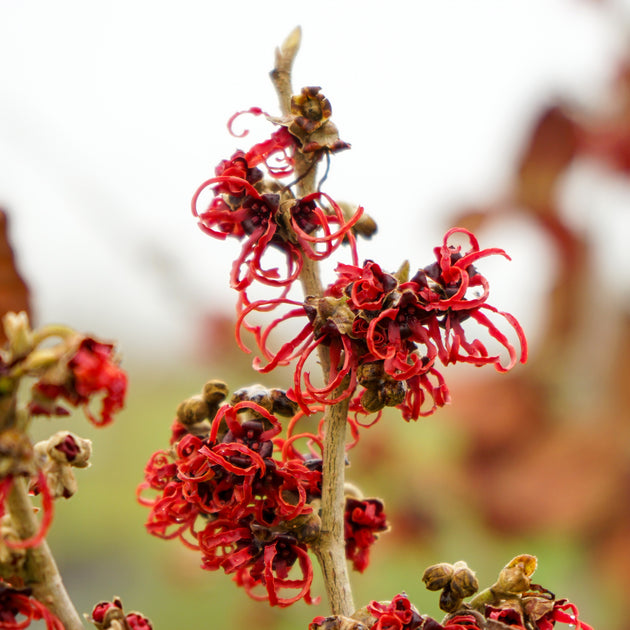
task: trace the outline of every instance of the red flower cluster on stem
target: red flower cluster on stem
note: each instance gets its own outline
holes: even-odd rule
[[[232,265],[231,286],[241,293],[246,302],[246,289],[255,281],[284,289],[283,296],[299,276],[303,265],[303,255],[318,261],[328,256],[347,240],[350,244],[356,261],[355,240],[351,230],[363,213],[361,208],[347,220],[340,206],[325,193],[317,192],[297,199],[288,186],[281,186],[276,180],[294,174],[294,154],[301,141],[282,125],[270,138],[255,145],[246,152],[238,150],[231,158],[221,161],[215,170],[215,176],[202,183],[192,197],[192,210],[202,230],[214,238],[224,239],[230,236],[244,241],[239,255]],[[270,247],[285,253],[286,269],[282,274],[276,267],[264,268],[263,258]],[[201,198],[210,189],[214,196],[205,209],[200,209]],[[271,166],[268,160],[281,157],[280,166]],[[253,108],[246,113],[267,116],[258,108]],[[261,166],[265,166],[269,179],[265,179]]]
[[[281,391],[271,404],[269,391],[258,386],[236,393],[231,404],[224,404],[208,415],[196,416],[191,426],[177,420],[173,426],[173,439],[171,449],[154,453],[145,469],[145,480],[138,489],[140,503],[150,508],[146,528],[154,536],[165,539],[178,539],[188,547],[200,552],[202,567],[207,570],[223,570],[252,597],[279,606],[287,606],[302,598],[309,604],[315,601],[310,592],[314,572],[308,548],[320,537],[318,506],[321,496],[321,452],[323,441],[321,422],[317,434],[297,429],[305,414],[300,409],[292,416],[284,430],[273,410],[280,415],[291,415],[295,407]],[[375,499],[360,500],[348,498],[345,515],[346,553],[360,572],[369,563],[369,549],[379,533],[388,529],[383,504]],[[357,430],[351,420],[353,439],[346,447],[351,448],[357,441]],[[304,452],[297,447],[305,444]]]
[[[254,365],[262,372],[296,361],[293,395],[304,411],[311,403],[332,404],[353,395],[358,385],[363,387],[354,407],[366,413],[378,411],[386,406],[397,406],[407,421],[429,414],[450,400],[448,388],[437,366],[465,362],[478,366],[493,365],[500,371],[506,371],[527,358],[527,345],[523,331],[516,319],[488,303],[489,283],[473,264],[482,258],[492,255],[508,256],[502,249],[481,249],[473,234],[461,228],[453,228],[446,233],[441,247],[435,249],[435,262],[421,269],[409,280],[384,272],[374,261],[366,261],[363,266],[340,264],[337,268],[337,280],[328,287],[323,298],[304,303],[283,299],[253,302],[240,311],[239,325],[254,311],[267,311],[281,304],[295,307],[266,327],[246,326],[254,335],[267,363],[256,360]],[[321,344],[330,350],[332,366],[328,381],[323,387],[314,387],[305,369],[308,359]],[[276,351],[270,349],[267,342],[272,332],[283,322],[302,317],[308,321],[296,337]],[[499,353],[491,353],[482,339],[470,337],[466,330],[467,320],[476,322],[509,356],[505,364]],[[492,317],[504,320],[513,331],[520,345],[520,354]],[[460,247],[449,245],[449,239],[459,233],[469,238],[470,249],[463,254]]]
[[[179,538],[184,544],[201,552],[203,569],[211,570],[223,569],[254,598],[268,600],[271,605],[285,606],[301,598],[311,603],[310,588],[313,576],[312,565],[299,527],[313,511],[310,503],[321,495],[321,459],[285,459],[273,439],[282,431],[278,419],[263,407],[251,401],[242,401],[232,405],[224,405],[217,412],[206,437],[186,433],[169,452],[156,452],[147,465],[141,491],[152,489],[159,493],[154,499],[140,498],[141,503],[151,508],[146,529],[155,536],[166,539]],[[298,574],[292,575],[295,566]]]

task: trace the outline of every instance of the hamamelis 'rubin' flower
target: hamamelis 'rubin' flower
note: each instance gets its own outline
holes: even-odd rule
[[[139,501],[151,510],[146,526],[151,534],[164,539],[178,538],[186,545],[201,552],[203,569],[212,570],[223,569],[254,598],[267,600],[271,605],[286,606],[302,598],[311,604],[310,588],[313,576],[312,565],[302,538],[301,520],[312,513],[311,500],[321,497],[321,460],[283,457],[282,441],[277,445],[273,442],[281,429],[278,419],[260,405],[247,399],[218,408],[205,436],[186,433],[182,424],[175,427],[180,438],[169,451],[159,451],[152,456],[145,470],[145,481],[139,486]],[[145,498],[146,489],[158,492],[154,499]]]
[[[118,365],[115,357],[113,345],[101,342],[89,337],[81,338],[74,350],[68,354],[67,359],[42,375],[32,388],[33,397],[28,409],[33,415],[65,415],[68,411],[56,404],[60,398],[73,406],[82,406],[88,419],[96,426],[105,426],[112,422],[114,413],[122,409],[127,387],[127,378],[125,373]],[[91,398],[96,395],[102,395],[101,409],[97,418],[88,408]]]
[[[367,499],[361,500],[349,497],[346,500],[344,515],[344,533],[346,549],[346,558],[352,561],[353,568],[362,573],[367,567],[369,563],[369,552],[371,547],[376,541],[378,534],[387,531],[389,527],[385,515],[383,503],[377,499]]]
[[[232,268],[231,286],[242,293],[255,281],[269,285],[288,288],[300,274],[303,254],[317,261],[328,256],[344,242],[349,242],[353,251],[353,260],[356,264],[354,236],[351,229],[359,220],[364,210],[360,208],[347,220],[340,207],[324,193],[317,192],[297,200],[289,187],[283,187],[275,180],[293,174],[294,154],[301,142],[333,125],[326,116],[325,99],[317,92],[297,98],[296,112],[291,118],[291,125],[285,119],[274,121],[282,126],[266,140],[255,145],[247,152],[239,150],[231,158],[221,161],[215,170],[215,175],[199,186],[192,199],[192,211],[203,231],[216,238],[223,239],[229,236],[243,241],[241,251]],[[286,270],[282,272],[276,267],[266,268],[263,264],[263,257],[270,247],[280,250],[286,256]],[[238,112],[228,124],[231,132],[234,119],[244,113],[268,116],[257,107],[245,112]],[[204,209],[200,198],[209,190],[215,195]],[[264,179],[263,165],[271,179]],[[233,134],[243,138],[247,131],[242,134]],[[273,158],[280,158],[274,163],[269,162]],[[333,151],[329,146],[321,150]]]
[[[363,266],[340,264],[337,268],[338,279],[328,287],[324,296],[301,303],[283,298],[252,303],[241,310],[238,326],[254,311],[267,311],[279,305],[294,307],[265,328],[246,326],[253,333],[267,363],[255,358],[254,367],[263,373],[296,360],[292,394],[306,413],[311,403],[332,404],[352,395],[359,384],[366,389],[358,395],[360,403],[366,413],[377,412],[385,406],[395,406],[401,410],[406,421],[427,415],[450,400],[448,388],[436,365],[466,362],[477,366],[492,365],[502,372],[527,359],[527,345],[523,331],[515,318],[487,303],[490,286],[474,265],[479,259],[492,255],[508,256],[497,248],[481,250],[475,236],[463,228],[453,228],[445,234],[442,246],[435,249],[436,261],[418,271],[410,280],[386,273],[374,261],[366,261]],[[314,387],[304,369],[309,357],[323,344],[330,354],[331,368],[327,383],[322,387]],[[296,337],[274,352],[267,346],[270,335],[282,322],[303,317],[309,319]],[[492,354],[479,338],[470,339],[465,328],[467,319],[476,322],[508,353],[506,364],[499,354]],[[492,318],[503,319],[512,328],[520,343],[520,355]],[[457,232],[469,238],[470,249],[464,253],[447,242]]]
[[[377,619],[370,628],[370,630],[414,630],[422,625],[427,620],[417,610],[404,592],[392,598],[391,602],[382,602],[372,601],[367,607],[368,612]]]
[[[62,622],[39,601],[30,596],[30,589],[16,589],[6,582],[0,580],[0,629],[14,630],[28,627],[32,621],[43,620],[46,625],[46,630],[65,630]]]
[[[152,630],[153,627],[149,619],[140,613],[136,612],[124,613],[122,603],[119,598],[114,598],[113,602],[107,601],[99,602],[93,609],[90,620],[95,627],[99,630],[106,630],[113,627],[120,628],[129,628],[129,630]],[[114,625],[117,621],[119,625]]]

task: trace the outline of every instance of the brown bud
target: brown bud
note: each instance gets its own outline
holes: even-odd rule
[[[324,618],[316,624],[311,623],[310,628],[320,630],[367,630],[367,627],[359,621],[350,617],[347,617],[339,615],[335,615]]]
[[[366,389],[361,396],[360,401],[362,405],[366,412],[371,413],[379,411],[383,409],[385,405],[380,395],[379,390],[375,388],[376,389]]]
[[[462,599],[470,596],[477,592],[479,588],[479,584],[474,572],[463,562],[459,562],[454,565],[454,571],[450,585],[453,594]]]
[[[439,605],[440,609],[446,612],[453,612],[457,611],[460,607],[462,603],[462,598],[455,594],[454,594],[449,585],[447,585],[442,591],[440,595]]]
[[[404,382],[391,379],[387,379],[380,388],[380,396],[382,399],[385,406],[393,407],[400,404],[404,401],[407,389]]]
[[[285,390],[274,388],[270,389],[270,395],[272,403],[271,413],[285,417],[293,417],[297,412],[298,407],[296,402],[293,401],[288,398]]]
[[[357,380],[360,385],[367,386],[368,384],[377,382],[383,379],[384,372],[383,363],[382,361],[377,361],[361,364],[357,369]]]
[[[231,398],[230,403],[233,405],[243,401],[250,401],[255,403],[271,413],[273,406],[273,401],[271,391],[262,385],[258,384],[254,384],[235,391]],[[252,409],[248,409],[248,413],[257,417],[261,416]]]
[[[452,564],[446,563],[441,563],[431,566],[426,569],[422,577],[422,580],[428,590],[434,591],[443,589],[449,584],[454,573],[454,568]]]
[[[311,544],[319,538],[321,530],[321,520],[316,509],[309,514],[301,515],[294,519],[283,524],[287,530],[291,532],[299,541],[307,544]]]
[[[378,229],[376,221],[370,216],[364,213],[357,222],[352,228],[355,233],[358,234],[367,239],[369,239],[376,233]]]
[[[197,395],[183,401],[178,405],[176,413],[178,419],[180,423],[187,426],[199,423],[208,417],[210,413],[206,400],[201,395]]]
[[[536,557],[527,554],[523,554],[514,558],[504,567],[500,573],[495,587],[500,591],[506,593],[522,593],[530,588],[531,581],[531,577],[536,568],[537,562]]]
[[[203,400],[205,401],[210,409],[217,407],[226,399],[228,392],[228,388],[225,382],[215,379],[209,381],[203,386],[202,395]]]

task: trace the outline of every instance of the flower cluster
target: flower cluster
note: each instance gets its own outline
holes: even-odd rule
[[[326,258],[344,242],[350,242],[356,262],[355,240],[352,231],[364,212],[360,209],[347,219],[342,209],[330,196],[318,191],[298,198],[289,186],[282,186],[278,180],[294,173],[295,152],[308,153],[315,162],[324,153],[336,152],[349,146],[338,139],[336,129],[330,120],[331,105],[316,87],[308,87],[292,99],[292,115],[285,119],[273,119],[257,108],[238,113],[229,122],[230,131],[235,118],[244,113],[262,115],[280,127],[269,138],[251,147],[247,152],[238,149],[229,159],[222,160],[215,169],[215,176],[202,183],[193,196],[192,209],[202,230],[215,238],[224,239],[229,236],[243,241],[242,250],[232,266],[231,284],[247,302],[246,290],[255,280],[269,286],[284,287],[284,294],[301,273],[304,255],[316,261]],[[286,269],[282,274],[277,267],[265,268],[263,258],[270,247],[282,251],[286,260]],[[213,196],[205,208],[202,204],[201,197],[209,190]]]
[[[82,406],[89,420],[96,426],[104,426],[112,422],[113,414],[122,408],[127,386],[126,374],[118,366],[113,346],[61,326],[49,326],[31,331],[26,313],[8,313],[3,321],[8,343],[0,352],[0,368],[3,378],[3,389],[0,396],[15,396],[24,377],[35,379],[27,405],[29,415],[67,415],[68,411],[58,403],[60,399],[74,406]],[[58,432],[48,440],[33,446],[30,439],[20,427],[19,414],[14,410],[3,418],[0,433],[0,449],[4,455],[0,472],[0,516],[10,519],[9,498],[16,485],[26,481],[31,494],[41,494],[42,500],[41,520],[38,531],[22,536],[1,536],[1,543],[12,550],[38,546],[46,535],[51,524],[53,515],[53,500],[60,497],[69,498],[77,489],[72,467],[87,467],[91,448],[90,442],[68,432]],[[96,417],[88,406],[96,395],[102,398],[100,413]],[[40,347],[53,336],[60,339],[54,346]]]
[[[346,545],[346,556],[352,563],[355,570],[362,572],[366,569],[369,563],[369,550],[376,540],[378,534],[387,531],[388,526],[382,501],[375,499],[359,499],[347,497],[345,507],[344,518],[345,530],[344,534]]]
[[[313,572],[304,541],[307,518],[314,511],[310,503],[320,495],[321,459],[300,460],[283,458],[273,440],[281,431],[280,423],[271,410],[251,400],[240,401],[213,409],[213,417],[205,417],[199,412],[188,427],[180,422],[191,420],[181,412],[175,430],[179,437],[169,451],[156,452],[147,465],[141,491],[148,487],[160,493],[152,500],[141,497],[141,502],[152,508],[146,527],[155,536],[168,539],[177,537],[187,545],[201,551],[203,568],[210,570],[223,569],[256,598],[268,599],[271,604],[283,606],[303,597],[309,602]],[[296,564],[299,570],[299,576],[289,575]],[[280,593],[289,591],[289,597]]]
[[[122,603],[119,598],[114,598],[113,601],[103,601],[98,603],[93,609],[90,620],[97,630],[152,630],[153,627],[150,621],[143,615],[137,612],[124,613]]]
[[[580,620],[576,606],[564,599],[554,600],[553,596],[544,591],[545,597],[541,596],[541,591],[533,591],[523,599],[523,607],[514,607],[514,603],[499,607],[487,606],[480,611],[472,608],[464,608],[447,616],[441,623],[428,616],[420,614],[404,592],[395,596],[391,602],[382,602],[372,601],[367,608],[374,622],[368,626],[368,630],[415,630],[419,627],[423,630],[486,630],[500,628],[511,628],[515,630],[552,630],[556,623],[563,623],[580,630],[593,630],[589,625]],[[316,618],[311,625],[311,630],[318,630],[322,624],[322,618]]]
[[[435,262],[419,270],[409,280],[405,266],[395,274],[386,273],[374,261],[366,261],[363,266],[338,264],[336,281],[329,286],[322,298],[309,299],[303,304],[286,299],[253,302],[241,311],[239,324],[253,311],[265,311],[280,303],[296,307],[264,328],[249,326],[267,363],[255,360],[255,366],[262,372],[296,361],[292,395],[306,412],[310,403],[332,404],[352,395],[361,386],[355,407],[366,413],[378,412],[386,406],[399,407],[406,421],[427,415],[450,400],[448,388],[436,366],[465,362],[478,366],[493,365],[500,371],[507,371],[528,356],[524,333],[515,318],[488,303],[489,283],[474,265],[479,259],[492,255],[508,256],[502,249],[481,249],[475,236],[463,228],[453,228],[446,233],[441,246],[435,249]],[[319,346],[326,346],[331,355],[331,369],[327,383],[322,387],[314,387],[305,369],[308,359]],[[306,318],[307,322],[298,335],[275,352],[266,343],[272,331],[283,322],[298,317]],[[482,339],[470,337],[464,327],[467,320],[475,322],[509,355],[505,364],[499,353],[491,353]],[[492,318],[503,319],[513,330],[520,344],[520,353]],[[468,238],[470,246],[466,252],[449,243],[450,238],[459,234]]]
[[[62,361],[56,363],[40,377],[33,387],[33,398],[30,404],[30,412],[34,415],[67,415],[67,410],[56,403],[60,398],[75,407],[80,406],[84,408],[87,417],[95,426],[106,426],[112,422],[114,413],[122,409],[127,386],[127,377],[117,364],[113,345],[101,342],[89,337],[82,337],[70,346]],[[103,395],[100,412],[97,418],[88,407],[91,398],[99,394]]]
[[[319,536],[318,506],[321,495],[321,435],[298,431],[296,425],[303,415],[281,390],[270,390],[257,386],[236,391],[229,404],[219,404],[228,391],[219,381],[209,381],[201,395],[187,400],[179,406],[170,450],[154,452],[145,469],[145,480],[139,487],[139,502],[151,509],[146,526],[151,535],[165,539],[179,538],[186,546],[200,551],[204,570],[224,570],[254,598],[268,601],[271,605],[286,606],[302,598],[310,604],[314,601],[310,592],[314,569],[307,549]],[[376,541],[376,534],[388,529],[382,503],[375,499],[360,500],[348,498],[346,512],[347,554],[358,570],[364,570],[369,560],[369,547]],[[277,416],[292,416],[284,432]],[[304,439],[308,446],[306,454],[301,453],[295,444]]]

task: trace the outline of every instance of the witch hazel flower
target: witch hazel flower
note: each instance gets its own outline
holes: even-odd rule
[[[336,128],[330,120],[330,104],[317,88],[305,88],[302,94],[292,99],[292,116],[273,119],[257,107],[237,114],[229,122],[230,131],[235,118],[244,113],[264,116],[279,127],[268,140],[256,144],[247,151],[238,150],[231,158],[221,161],[215,170],[215,176],[202,183],[192,197],[192,211],[203,231],[209,235],[221,239],[232,237],[243,241],[241,252],[233,264],[230,280],[232,287],[242,293],[243,301],[247,302],[245,291],[254,281],[283,289],[283,296],[299,276],[303,265],[303,255],[315,260],[326,258],[343,243],[349,242],[356,262],[355,238],[352,230],[359,222],[364,211],[360,208],[349,217],[331,197],[319,191],[302,197],[296,197],[290,184],[282,186],[278,180],[293,174],[295,150],[309,153],[314,160],[350,146],[339,140]],[[286,269],[282,271],[275,267],[266,268],[263,260],[270,247],[285,254]],[[202,200],[209,190],[214,195],[204,208]],[[280,158],[280,166],[270,163],[271,158]]]
[[[29,405],[29,412],[34,415],[67,415],[68,411],[59,402],[66,402],[74,407],[82,407],[88,419],[93,424],[100,427],[111,424],[114,414],[123,408],[127,385],[126,373],[119,367],[113,344],[105,343],[90,337],[83,337],[78,335],[67,341],[65,353],[47,369],[43,371],[32,388],[32,399]],[[90,409],[89,404],[93,397],[102,397],[100,412],[96,414]]]
[[[0,580],[0,629],[14,630],[28,627],[34,621],[44,621],[46,630],[64,630],[64,626],[60,620],[38,600],[31,596],[31,590],[27,588],[15,588],[10,583]]]
[[[102,601],[95,605],[88,620],[99,630],[152,630],[153,626],[149,619],[139,612],[134,612],[124,613],[122,601],[116,596],[112,601]]]
[[[178,538],[186,545],[201,552],[202,568],[209,570],[223,569],[255,599],[264,599],[272,605],[285,606],[301,599],[311,603],[310,589],[314,570],[305,544],[313,534],[309,516],[313,513],[312,502],[321,495],[321,459],[284,458],[281,446],[274,441],[282,429],[276,414],[293,413],[294,405],[279,391],[255,387],[237,391],[229,403],[208,410],[212,417],[189,413],[192,404],[180,405],[183,422],[175,425],[179,438],[168,451],[159,451],[152,456],[145,470],[145,480],[139,489],[140,502],[151,509],[146,527],[151,534],[164,539]],[[223,391],[215,383],[205,389],[204,403],[214,393]],[[147,498],[147,491],[155,493],[153,498]],[[186,432],[189,426],[195,433]]]
[[[395,274],[385,273],[375,261],[366,261],[363,266],[338,264],[336,279],[321,298],[309,298],[303,303],[286,299],[253,302],[241,310],[237,326],[241,325],[252,312],[269,310],[279,305],[294,307],[265,328],[249,325],[245,326],[254,336],[266,362],[255,358],[254,367],[263,373],[295,361],[293,396],[305,412],[312,403],[333,404],[354,394],[358,386],[364,389],[357,394],[357,402],[365,413],[378,412],[386,406],[398,407],[406,420],[428,415],[451,400],[448,388],[438,367],[456,363],[470,363],[479,367],[492,364],[501,373],[510,369],[519,361],[526,362],[527,344],[521,326],[515,318],[488,303],[489,283],[473,264],[490,255],[508,256],[503,250],[495,248],[481,250],[473,234],[462,228],[453,228],[446,233],[441,247],[435,248],[436,261],[421,269],[409,280],[406,265]],[[331,369],[325,386],[314,386],[306,369],[307,361],[320,346],[326,347],[331,356]],[[267,344],[271,333],[283,323],[297,318],[306,318],[307,322],[295,338],[274,351]],[[499,352],[492,354],[482,340],[470,337],[466,330],[466,320],[477,322],[509,357],[506,363]],[[458,233],[468,238],[470,247],[466,252],[449,244],[449,239]],[[520,353],[494,319],[503,320],[516,337],[520,346]]]

